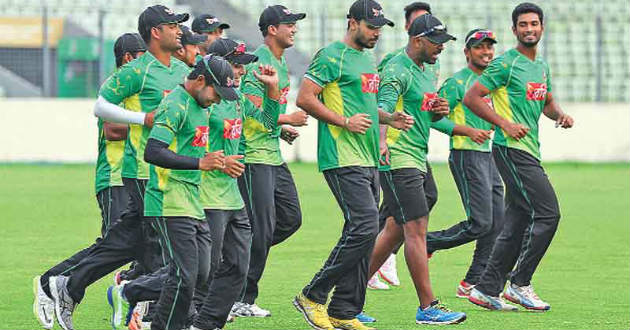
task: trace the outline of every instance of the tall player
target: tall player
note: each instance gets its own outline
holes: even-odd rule
[[[281,127],[270,129],[255,118],[247,117],[243,124],[243,137],[241,141],[241,152],[244,156],[245,172],[238,180],[240,190],[245,202],[253,233],[249,270],[244,291],[239,303],[235,304],[233,311],[237,316],[266,317],[271,316],[271,312],[258,306],[255,302],[259,292],[258,283],[263,273],[270,248],[282,242],[296,232],[301,225],[302,217],[298,194],[290,171],[280,152],[279,140]],[[281,93],[278,125],[288,124],[295,126],[306,125],[307,115],[302,110],[286,115],[287,97],[290,87],[290,81],[284,53],[286,49],[292,47],[297,29],[297,21],[305,19],[306,13],[294,13],[282,5],[268,6],[259,17],[259,26],[265,42],[253,52],[258,58],[258,62],[250,65],[241,85],[241,91],[258,107],[264,107],[266,102],[272,102],[267,95],[267,87],[255,77],[255,72],[260,64],[273,66],[278,75]]]
[[[480,75],[494,57],[494,45],[497,41],[493,32],[486,29],[473,29],[466,35],[464,52],[467,62],[467,67],[457,72],[444,82],[438,94],[448,101],[450,110],[448,118],[457,124],[479,129],[484,132],[481,139],[474,139],[464,136],[452,136],[450,140],[450,149],[449,166],[458,188],[467,218],[447,229],[427,233],[427,250],[429,254],[437,250],[452,248],[476,240],[476,246],[471,264],[466,275],[457,288],[457,297],[468,298],[472,288],[477,282],[486,264],[497,236],[503,226],[504,207],[503,202],[503,184],[492,158],[489,138],[492,129],[492,125],[478,117],[461,103],[465,93],[477,80]],[[488,105],[492,106],[491,99],[487,98]]]
[[[182,62],[172,58],[172,53],[181,47],[179,23],[188,20],[188,14],[176,14],[169,8],[159,5],[146,8],[139,17],[138,30],[148,47],[148,51],[110,76],[101,88],[94,113],[101,118],[110,121],[130,124],[129,141],[126,145],[123,173],[123,182],[128,189],[131,203],[119,222],[116,223],[85,259],[78,264],[70,277],[64,276],[51,277],[50,286],[58,323],[66,330],[73,328],[72,315],[76,305],[82,300],[87,286],[119,267],[133,260],[152,260],[156,257],[154,247],[145,248],[145,225],[143,219],[144,201],[144,189],[148,176],[148,164],[142,159],[147,138],[153,123],[154,111],[162,98],[183,81],[189,70]],[[124,103],[124,108],[117,105]]]
[[[394,26],[393,22],[384,17],[381,5],[371,0],[358,0],[350,6],[346,33],[343,41],[337,41],[318,51],[305,75],[297,100],[297,105],[319,120],[318,141],[318,164],[343,213],[345,222],[341,236],[324,265],[311,281],[295,298],[293,304],[314,329],[370,329],[355,318],[362,310],[365,299],[369,259],[378,230],[378,213],[379,189],[377,168],[379,155],[379,122],[403,129],[409,128],[414,121],[401,113],[392,115],[378,110],[376,94],[378,90],[379,77],[372,55],[365,50],[375,47],[384,25]],[[327,306],[328,294],[333,292],[330,302]]]
[[[574,122],[573,118],[562,111],[553,97],[549,65],[537,55],[537,45],[544,31],[543,10],[536,5],[531,3],[520,3],[512,12],[512,30],[517,39],[517,46],[494,59],[478,80],[466,94],[463,103],[478,116],[497,126],[492,151],[497,168],[506,186],[506,201],[505,224],[495,243],[488,263],[477,285],[471,292],[469,301],[485,308],[504,311],[506,305],[499,296],[503,290],[510,272],[509,284],[503,293],[503,297],[528,309],[545,311],[550,309],[550,305],[538,297],[531,284],[532,276],[550,244],[557,229],[560,217],[559,204],[553,188],[540,162],[538,124],[541,114],[556,122],[556,127],[571,128]],[[491,94],[495,112],[487,106],[484,97]]]
[[[95,184],[97,201],[101,210],[102,219],[101,238],[105,235],[112,223],[120,218],[128,203],[128,195],[123,185],[121,177],[124,149],[128,131],[128,125],[108,122],[99,118],[98,123],[98,154],[96,166]],[[74,266],[87,256],[96,243],[47,270],[43,275],[35,277],[34,283],[35,300],[33,306],[34,313],[42,326],[47,329],[51,329],[54,324],[54,305],[49,286],[49,278],[53,276],[70,274]],[[117,69],[145,53],[147,47],[138,33],[125,33],[114,42],[114,52]]]

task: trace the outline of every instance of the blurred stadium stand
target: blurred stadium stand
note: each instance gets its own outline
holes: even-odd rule
[[[256,24],[261,10],[267,5],[281,3],[296,11],[308,13],[307,19],[299,23],[299,33],[295,49],[288,54],[290,68],[297,82],[312,54],[322,46],[342,37],[346,26],[345,16],[352,0],[297,0],[289,1],[251,0],[167,0],[161,1],[139,0],[0,0],[0,30],[12,30],[0,38],[0,96],[94,96],[101,80],[112,70],[111,41],[122,33],[136,30],[138,14],[147,6],[158,3],[166,5],[177,11],[186,11],[194,14],[208,12],[217,15],[233,26],[226,35],[246,41],[252,48],[262,40]],[[578,102],[630,102],[630,57],[627,39],[630,34],[630,3],[626,0],[535,0],[545,10],[546,30],[540,51],[551,65],[554,79],[554,93],[561,101]],[[488,27],[498,34],[497,54],[513,46],[515,41],[511,31],[511,10],[521,1],[489,0],[470,1],[440,0],[430,1],[435,15],[448,25],[449,31],[459,37],[457,41],[449,45],[441,56],[441,78],[447,77],[465,65],[462,54],[463,38],[467,31],[476,27]],[[407,38],[403,28],[403,7],[411,0],[382,0],[386,15],[397,23],[394,29],[385,28],[375,52],[377,58],[405,44]],[[45,50],[41,38],[41,18],[46,6],[48,15],[49,51]],[[49,54],[50,71],[44,74],[44,54]],[[43,82],[48,76],[48,86]]]

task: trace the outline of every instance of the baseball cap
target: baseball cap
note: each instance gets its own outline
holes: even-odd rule
[[[485,40],[489,40],[493,43],[497,43],[496,36],[491,30],[478,28],[470,31],[466,36],[465,40],[465,44],[466,48],[469,48],[477,46]]]
[[[228,62],[237,64],[241,64],[245,65],[254,62],[258,61],[258,56],[251,53],[246,52],[246,45],[227,38],[219,38],[210,44],[208,50],[208,54],[212,54],[220,56],[227,60]]]
[[[197,45],[202,44],[207,41],[207,36],[203,35],[197,34],[191,31],[189,27],[180,24],[180,28],[182,32],[181,40],[182,46],[185,45]]]
[[[224,59],[216,55],[205,55],[201,61],[198,61],[196,65],[200,66],[204,66],[204,76],[210,80],[212,86],[217,92],[221,98],[230,101],[238,100],[238,96],[234,88],[234,77],[231,65]]]
[[[269,25],[274,25],[283,24],[294,23],[305,18],[307,14],[303,13],[294,13],[286,7],[282,5],[272,5],[274,6],[269,6],[264,9],[259,18],[259,22],[258,24],[261,31],[265,31]]]
[[[358,20],[365,20],[369,24],[373,26],[380,27],[387,25],[391,27],[394,27],[394,22],[386,18],[383,13],[383,10],[380,4],[373,0],[356,0],[351,6],[348,13],[347,18],[352,18]]]
[[[189,18],[189,14],[186,13],[182,14],[175,14],[172,10],[165,6],[161,5],[155,5],[146,8],[140,15],[138,21],[138,30],[142,35],[142,32],[148,32],[151,28],[156,27],[162,24],[181,23],[186,22]]]
[[[146,52],[147,49],[145,44],[141,37],[138,33],[124,33],[115,40],[114,47],[114,53],[116,58],[120,58],[126,53]]]
[[[229,29],[230,25],[226,23],[221,22],[219,18],[209,14],[204,14],[195,18],[192,23],[192,30],[197,33],[212,32],[218,28]]]
[[[430,14],[426,14],[416,18],[412,23],[408,31],[409,36],[416,37],[425,37],[434,43],[441,44],[445,43],[450,40],[456,40],[455,37],[447,33],[447,27],[438,19],[434,16]]]

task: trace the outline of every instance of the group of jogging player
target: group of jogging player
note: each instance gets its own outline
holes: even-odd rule
[[[188,14],[177,14],[161,4],[145,8],[138,20],[138,33],[124,33],[114,43],[117,70],[102,84],[94,109],[99,128],[96,195],[102,216],[101,236],[94,243],[34,278],[34,313],[43,328],[52,329],[55,321],[65,330],[73,329],[73,314],[89,285],[131,262],[130,269],[116,272],[106,295],[112,310],[112,329],[220,329],[236,317],[270,317],[272,312],[257,306],[258,288],[271,247],[288,239],[301,227],[302,215],[296,185],[280,150],[280,139],[292,144],[310,116],[318,120],[318,165],[344,217],[342,235],[321,268],[295,297],[292,303],[314,329],[372,329],[365,324],[377,321],[363,311],[367,289],[386,289],[399,283],[394,256],[401,247],[419,300],[415,318],[417,324],[450,324],[464,322],[467,314],[450,310],[433,295],[428,261],[435,252],[477,241],[469,270],[457,287],[456,295],[489,310],[549,310],[551,306],[536,295],[530,280],[552,240],[560,219],[558,200],[541,164],[537,124],[542,114],[556,122],[556,127],[571,128],[574,120],[553,101],[550,68],[536,53],[544,29],[543,10],[533,3],[520,3],[512,13],[512,29],[518,45],[495,58],[494,46],[498,41],[492,30],[476,27],[464,37],[466,66],[439,85],[439,56],[448,42],[456,39],[423,1],[404,7],[408,44],[384,57],[378,66],[369,49],[375,48],[385,25],[394,26],[375,0],[357,0],[349,7],[346,35],[316,52],[299,88],[296,104],[301,110],[286,113],[291,82],[284,54],[294,43],[298,22],[307,16],[280,5],[266,7],[257,22],[265,42],[250,54],[244,44],[221,36],[230,26],[211,14],[200,15],[187,27]],[[446,229],[428,232],[428,218],[437,200],[437,189],[427,157],[429,136],[432,128],[450,136],[449,164],[467,218]]]

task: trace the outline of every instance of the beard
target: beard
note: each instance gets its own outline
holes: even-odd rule
[[[355,40],[355,43],[361,47],[367,49],[371,49],[375,47],[377,39],[375,41],[372,45],[371,42],[372,41],[368,39],[363,36],[359,35],[358,35]]]
[[[535,47],[540,41],[541,39],[539,38],[535,41],[526,41],[524,37],[523,38],[519,38],[518,41],[526,47],[531,48]]]

